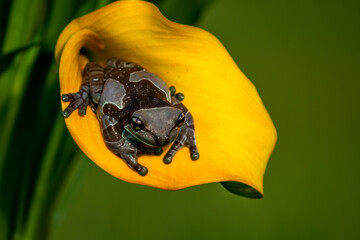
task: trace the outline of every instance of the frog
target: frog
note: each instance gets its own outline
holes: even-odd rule
[[[136,63],[131,62],[112,57],[107,60],[106,67],[103,67],[96,62],[88,62],[82,74],[82,82],[79,92],[62,94],[61,98],[63,102],[69,102],[68,106],[61,112],[65,119],[77,109],[80,116],[85,117],[88,105],[95,114],[100,124],[100,129],[107,148],[114,154],[121,159],[133,170],[141,176],[147,176],[148,168],[138,162],[138,158],[143,155],[162,155],[164,147],[171,145],[163,159],[164,164],[170,164],[178,151],[184,147],[190,148],[190,157],[194,162],[200,158],[195,136],[194,119],[192,115],[182,102],[185,96],[181,93],[177,93],[174,86],[168,87],[164,80]]]

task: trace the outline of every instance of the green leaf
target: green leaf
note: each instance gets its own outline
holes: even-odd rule
[[[39,43],[32,43],[30,44],[19,48],[6,54],[0,56],[0,74],[13,63],[13,61],[17,55],[25,51],[34,46],[38,46],[41,44]]]
[[[8,95],[7,101],[2,100],[0,103],[1,111],[6,106],[7,111],[6,112],[4,122],[2,123],[1,130],[2,133],[0,137],[0,174],[3,172],[2,167],[8,150],[13,130],[14,125],[18,114],[19,113],[23,95],[26,88],[29,76],[30,73],[38,55],[40,48],[38,47],[32,47],[22,54],[15,59],[14,63],[10,69],[10,71],[5,73],[0,76],[0,83],[2,87],[5,86],[1,83],[6,83],[5,88],[0,90],[5,94]]]
[[[45,0],[35,0],[31,1],[25,0],[13,0],[12,3],[10,12],[6,27],[6,30],[4,38],[4,42],[2,48],[2,55],[27,45],[33,41],[35,36],[41,31],[41,27],[38,27],[45,15]]]
[[[23,138],[18,139],[14,138],[14,131],[17,129],[16,124],[18,121],[18,116],[21,111],[21,106],[30,73],[34,65],[39,52],[39,46],[33,46],[24,52],[17,55],[14,60],[11,66],[0,75],[1,95],[0,107],[1,113],[5,113],[1,119],[0,152],[0,212],[2,212],[2,216],[5,220],[6,225],[0,226],[0,229],[4,228],[4,230],[0,232],[0,238],[7,236],[11,236],[14,225],[13,220],[14,222],[15,215],[13,214],[17,207],[18,196],[17,196],[22,177],[24,177],[19,174],[25,165],[23,161],[26,156],[21,156],[17,158],[10,157],[13,153],[23,153],[23,155],[27,145],[19,144],[28,137],[30,137],[23,134]],[[10,151],[11,147],[16,149],[14,151]]]

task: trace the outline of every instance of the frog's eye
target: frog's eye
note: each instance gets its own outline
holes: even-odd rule
[[[131,121],[131,125],[134,130],[137,131],[142,130],[144,128],[144,124],[143,123],[140,119],[136,117],[132,117]]]
[[[183,112],[182,111],[178,118],[177,122],[177,126],[181,126],[184,122],[185,120],[185,116]]]

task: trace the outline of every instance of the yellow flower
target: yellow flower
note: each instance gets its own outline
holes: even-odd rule
[[[55,54],[60,70],[60,81],[61,93],[77,92],[82,81],[81,72],[88,60],[81,49],[86,48],[92,52],[92,57],[104,67],[108,58],[113,57],[137,63],[162,78],[169,86],[173,85],[181,92],[185,94],[184,104],[193,115],[200,159],[194,162],[190,158],[189,150],[185,148],[179,151],[170,165],[165,165],[159,156],[144,156],[139,158],[139,163],[145,165],[149,170],[148,176],[143,177],[129,169],[125,163],[111,152],[105,145],[96,116],[90,110],[84,118],[74,113],[64,121],[75,141],[87,156],[103,169],[114,176],[125,181],[170,190],[175,190],[205,183],[231,181],[224,186],[234,192],[251,197],[261,197],[263,193],[263,177],[268,160],[274,148],[277,136],[274,126],[254,86],[239,69],[221,43],[211,34],[201,29],[172,22],[165,18],[153,4],[145,1],[117,1],[71,22],[63,31],[58,40]],[[62,103],[63,110],[67,103]]]

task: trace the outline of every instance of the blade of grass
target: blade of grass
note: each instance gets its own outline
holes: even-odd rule
[[[0,56],[0,74],[5,70],[11,66],[11,64],[15,58],[19,53],[23,52],[36,45],[38,45],[41,43],[32,43],[30,44],[25,46],[17,49],[6,54]]]
[[[56,207],[54,210],[54,214],[50,223],[53,228],[55,228],[62,223],[63,220],[70,207],[76,198],[78,193],[81,189],[84,183],[88,168],[87,166],[89,159],[78,149],[75,155],[72,160],[72,166],[69,170],[68,176],[65,180],[63,186],[59,195],[60,195],[56,203]],[[50,231],[49,239],[53,239]]]
[[[9,1],[1,0],[0,3],[0,39],[0,49],[3,44],[5,32],[6,30],[6,25],[1,23],[5,23],[8,18],[10,6],[11,5],[11,1]]]
[[[36,191],[33,197],[28,220],[25,232],[25,237],[30,236],[29,238],[36,236],[40,237],[39,228],[36,227],[36,222],[40,219],[46,218],[50,211],[49,207],[52,201],[53,201],[51,197],[43,195],[40,198],[39,195]],[[65,144],[65,148],[63,153],[56,154],[57,158],[53,165],[54,171],[50,174],[52,177],[49,181],[49,183],[47,186],[48,192],[54,192],[54,185],[62,185],[63,179],[66,174],[68,168],[72,158],[68,153],[75,149],[76,149],[72,138],[68,136],[68,139],[70,139],[69,143]],[[40,98],[40,102],[48,102],[49,92],[51,91],[44,91],[43,97]],[[44,204],[42,208],[35,211],[35,210],[39,200],[44,201],[48,205]],[[38,185],[41,185],[41,175],[40,175],[36,182],[36,189],[38,189]],[[45,88],[47,88],[46,86],[53,86],[52,82],[46,81],[45,84]],[[57,97],[55,103],[58,103],[58,99]],[[44,213],[45,210],[47,210],[47,214]],[[43,213],[40,213],[39,214],[40,209]],[[63,156],[58,157],[58,156],[62,154]],[[44,115],[40,113],[41,117]],[[43,163],[45,165],[45,159]],[[58,166],[57,163],[61,163]],[[86,7],[81,9],[84,10]],[[90,6],[89,4],[85,6]],[[52,99],[54,97],[49,97]],[[50,195],[54,196],[55,194]],[[44,108],[41,109],[44,110]]]
[[[24,167],[18,170],[21,174],[22,182],[20,186],[20,192],[17,201],[16,219],[15,229],[14,231],[16,235],[21,235],[25,226],[33,191],[34,191],[38,170],[41,165],[41,160],[44,154],[45,149],[43,145],[44,139],[47,139],[52,128],[53,122],[56,113],[59,108],[57,95],[59,91],[58,80],[55,63],[49,64],[48,70],[43,84],[41,81],[41,69],[47,67],[46,62],[51,61],[52,57],[50,54],[44,54],[49,56],[43,56],[39,58],[34,69],[33,70],[32,79],[37,79],[37,81],[30,81],[25,98],[32,100],[25,103],[22,107],[22,111],[19,117],[18,121],[20,125],[16,130],[13,137],[22,138],[24,134],[31,135],[32,141],[27,144],[27,148],[23,150],[26,152],[24,157],[12,154],[12,157],[15,161],[21,157],[21,162]],[[35,117],[24,120],[22,119],[30,115]],[[39,84],[43,85],[42,89],[39,88]],[[19,143],[20,139],[15,142]],[[35,130],[27,130],[30,128]]]
[[[51,170],[54,164],[54,160],[57,159],[56,154],[65,130],[65,125],[62,117],[59,113],[57,118],[47,146],[46,151],[40,171],[39,177],[38,177],[34,195],[32,201],[26,228],[23,236],[18,239],[28,240],[32,240],[41,238],[41,228],[44,222],[40,221],[44,218],[45,212],[43,211],[48,209],[49,200],[49,185],[52,171]]]
[[[22,166],[24,159],[19,158],[15,159],[22,167],[24,175],[20,175],[21,189],[22,190],[15,190],[8,199],[20,196],[20,199],[16,199],[16,203],[14,203],[11,212],[16,212],[15,216],[17,217],[15,234],[16,238],[20,239],[24,236],[28,239],[37,239],[41,237],[44,232],[37,226],[40,226],[42,220],[48,217],[55,193],[58,185],[61,185],[66,174],[71,158],[71,152],[75,145],[74,144],[68,133],[64,134],[68,137],[61,136],[53,132],[51,141],[55,143],[45,150],[44,159],[41,163],[41,170],[39,174],[38,171],[37,160],[33,158],[39,153],[34,154],[32,148],[37,148],[36,139],[43,134],[34,134],[38,136],[31,136],[35,141],[35,143],[31,142],[27,148],[30,155],[25,157],[26,166],[30,166],[29,168]],[[58,95],[58,90],[54,95],[54,79],[52,76],[51,81],[45,81],[45,90],[48,86],[51,90],[45,92],[38,102],[40,102],[40,114],[34,114],[30,113],[32,117],[29,121],[32,121],[38,124],[31,124],[34,126],[41,126],[36,128],[37,132],[42,132],[47,127],[43,127],[41,123],[47,123],[52,121],[52,113],[49,114],[49,108],[56,109],[54,103],[58,103],[58,96],[54,102],[52,97]],[[17,103],[15,100],[12,106],[6,108],[5,112],[11,112],[9,117],[6,113],[5,127],[11,126],[7,133],[12,133],[15,120],[12,124],[10,124],[10,119],[18,120],[19,112],[23,110],[19,110],[26,89],[28,84],[27,81],[31,81],[33,86],[33,81],[37,81],[41,82],[41,80],[34,78],[29,79],[29,77],[18,86],[22,86],[22,94],[18,95],[20,100]],[[8,79],[12,79],[13,75],[18,76],[19,72],[23,73],[21,65],[25,66],[29,64],[24,62],[23,54],[19,57],[15,57],[13,64],[8,67],[5,72],[7,75],[4,82],[0,80],[0,83],[7,85],[4,89],[8,89],[8,87],[13,87],[14,82],[9,82]],[[4,53],[8,53],[17,46],[22,46],[22,44],[26,43],[26,36],[20,39],[18,34],[11,34],[6,37],[3,48],[2,47]],[[88,1],[82,4],[80,10],[76,10],[76,14],[83,14],[88,12],[87,8],[92,8],[96,5],[96,1]],[[21,27],[21,20],[17,19],[11,18],[13,20],[9,21],[7,29],[12,29],[18,31]],[[21,12],[27,8],[23,4],[20,8],[18,3],[24,3],[24,0],[15,0],[13,4],[12,13],[15,12],[14,8]],[[57,35],[55,30],[48,32],[49,39],[46,50],[50,50],[52,42],[54,45],[54,35]],[[66,21],[58,20],[54,19],[48,26],[48,29],[57,29],[59,32],[63,26],[59,27],[59,26],[52,27],[52,24],[62,23],[66,25]],[[50,149],[54,149],[61,150],[60,145],[63,140],[66,142],[64,152],[60,154],[49,153]],[[16,138],[13,142],[10,141],[12,134],[6,134],[1,140],[9,140],[5,143],[14,145],[19,142]],[[51,176],[50,181],[46,184],[42,183],[44,176]],[[33,28],[30,26],[36,26],[38,22],[29,22],[29,25],[22,25],[28,28]],[[12,100],[12,96],[10,93],[3,102],[8,102]],[[0,165],[7,155],[7,153],[0,152],[4,156],[0,158]],[[30,213],[26,215],[26,209],[29,202],[31,203],[30,208]],[[23,34],[30,36],[35,32],[29,30]],[[52,158],[52,169],[50,170],[48,162],[50,157]],[[35,57],[33,63],[32,70],[36,64],[36,59],[42,58],[41,54],[40,57]],[[32,194],[32,189],[38,189],[39,185],[43,191],[36,190],[34,194]],[[99,1],[99,6],[109,1]],[[10,233],[7,238],[12,238],[12,232]],[[19,106],[12,111],[11,110],[14,106]],[[39,0],[32,4],[37,5]],[[60,13],[55,16],[62,17]],[[34,101],[33,106],[38,105]],[[4,222],[10,222],[6,218]],[[21,229],[25,226],[25,232]],[[26,9],[33,12],[33,9]],[[16,166],[15,162],[11,166]],[[48,191],[48,195],[43,193]],[[6,147],[2,148],[8,151]],[[54,8],[57,4],[53,4]],[[34,100],[34,97],[29,99]],[[41,104],[42,103],[50,103],[48,104]],[[10,161],[10,158],[5,160]],[[50,40],[52,36],[53,41]],[[4,110],[2,107],[0,111]],[[31,164],[35,162],[34,166]],[[71,10],[64,8],[69,11]],[[42,169],[47,169],[46,171]]]
[[[20,111],[21,103],[23,99],[23,94],[26,87],[25,85],[29,74],[37,56],[40,48],[37,46],[31,48],[17,57],[14,63],[18,66],[16,69],[12,68],[9,75],[13,75],[12,81],[14,81],[12,88],[8,90],[9,92],[10,100],[7,104],[8,106],[5,117],[5,123],[2,127],[2,133],[0,136],[0,185],[0,193],[1,197],[0,204],[0,210],[4,215],[6,223],[6,229],[4,232],[0,232],[0,236],[10,236],[14,225],[12,220],[16,217],[12,214],[16,209],[16,205],[18,194],[18,189],[21,184],[21,177],[20,172],[23,167],[22,157],[18,158],[12,158],[9,149],[11,145],[15,146],[16,151],[23,151],[26,149],[26,145],[17,145],[17,139],[13,138],[13,134],[15,123],[17,120],[17,116]],[[21,140],[26,139],[26,136]]]
[[[45,164],[45,160],[36,163],[36,158],[43,158],[47,154],[42,152],[48,150],[41,145],[42,139],[48,139],[47,133],[49,131],[54,120],[53,116],[57,115],[61,112],[59,98],[58,93],[59,95],[58,75],[56,71],[57,67],[54,61],[49,68],[44,86],[38,99],[37,110],[33,110],[36,116],[42,116],[37,120],[38,124],[34,123],[37,130],[32,137],[35,143],[29,150],[30,157],[27,162],[28,166],[24,174],[26,175],[24,178],[18,204],[17,222],[15,232],[16,236],[23,236],[26,226],[31,218],[32,212],[29,212],[32,207],[35,195],[33,193],[41,180],[37,172],[34,179],[33,172],[36,171]],[[47,219],[51,214],[51,207],[57,195],[57,190],[62,184],[63,180],[66,176],[74,153],[77,147],[68,132],[64,129],[63,133],[57,141],[60,144],[56,148],[57,153],[52,155],[57,159],[53,159],[53,163],[49,174],[52,177],[48,180],[47,191],[49,192],[49,196],[44,196],[48,204],[43,206],[48,207],[42,210],[46,214],[41,214],[43,219]],[[33,171],[30,166],[35,164],[39,165]],[[45,224],[43,224],[42,232],[46,230]]]
[[[12,84],[11,89],[6,89],[10,94],[7,102],[8,106],[3,127],[1,129],[2,133],[0,137],[0,175],[3,170],[2,168],[7,152],[16,117],[19,111],[19,107],[22,100],[22,97],[27,85],[28,76],[34,64],[40,48],[38,46],[34,46],[24,53],[19,55],[16,59],[14,64],[11,68],[11,73],[10,73]]]
[[[116,0],[98,0],[96,6],[95,4],[95,9],[101,8],[102,7],[110,3],[110,2],[114,2]]]
[[[5,35],[4,44],[2,48],[2,54],[5,54],[9,52],[13,51],[30,43],[39,30],[39,24],[45,16],[45,11],[43,11],[46,5],[46,0],[35,0],[31,1],[25,0],[13,0],[12,3]]]
[[[63,28],[72,20],[76,7],[78,3],[72,0],[54,0],[50,11],[48,23],[46,25],[46,33],[45,42],[47,50],[53,54],[53,53],[57,39]]]
[[[2,127],[1,130],[2,134],[0,138],[0,174],[2,174],[4,162],[15,120],[19,111],[19,107],[22,99],[22,95],[27,85],[28,79],[28,74],[31,68],[34,63],[39,51],[39,47],[33,47],[30,50],[23,54],[19,54],[14,60],[12,65],[7,68],[0,77],[0,87],[1,100],[0,104],[2,116],[4,116],[0,123]],[[38,22],[44,14],[42,11],[45,5],[45,0],[36,0],[32,1],[22,0],[14,0],[12,3],[3,43],[2,50],[2,55],[10,52],[25,46],[36,39],[36,34],[39,31]],[[37,36],[40,40],[40,33]],[[4,106],[6,102],[9,106]]]

